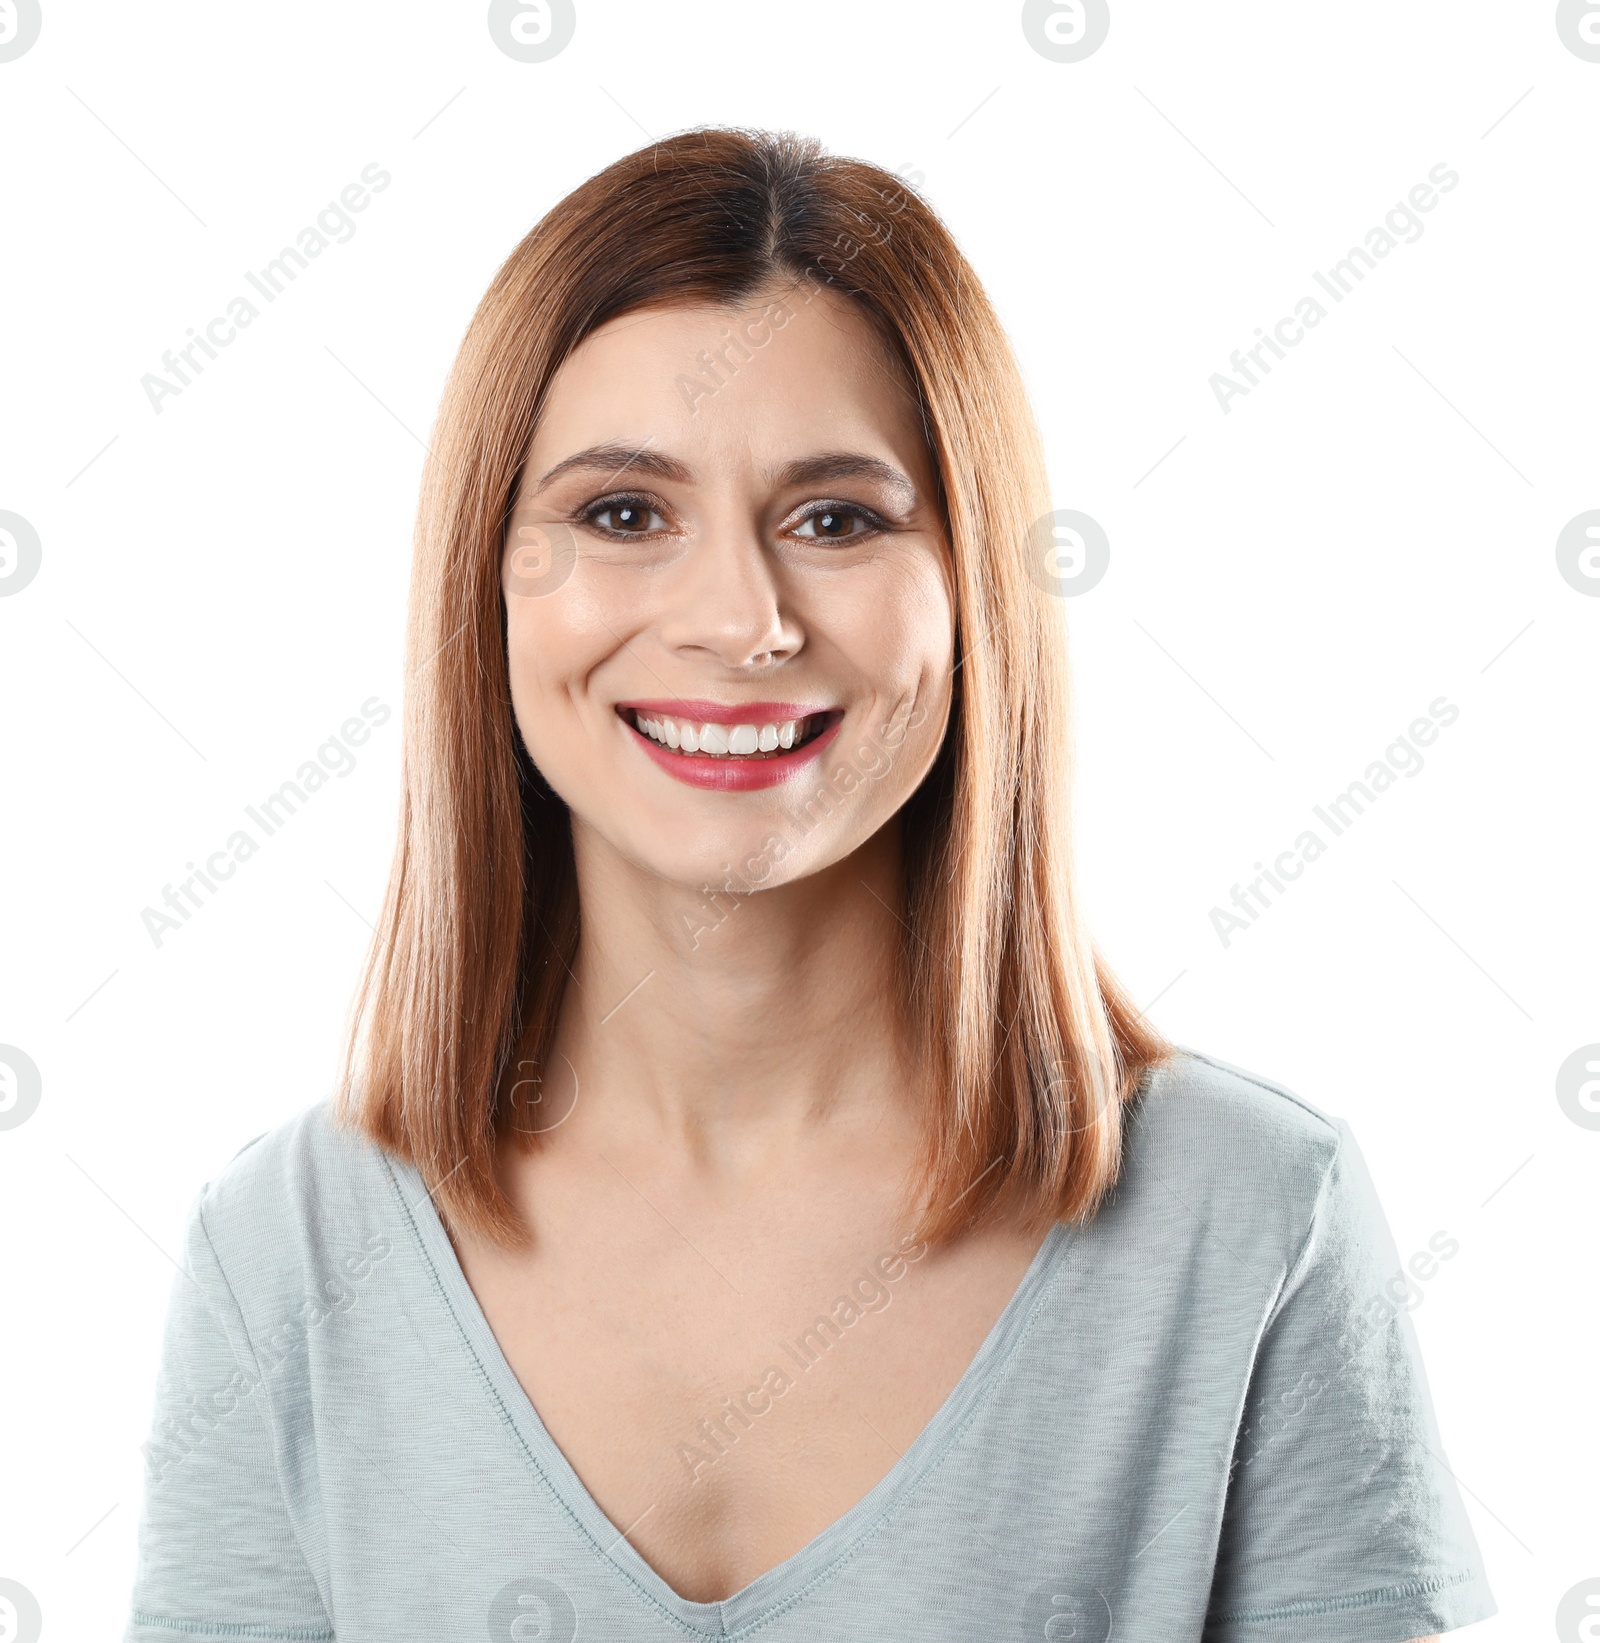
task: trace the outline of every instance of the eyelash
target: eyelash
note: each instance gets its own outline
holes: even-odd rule
[[[658,531],[624,531],[601,525],[598,517],[608,510],[631,507],[647,513],[665,514],[665,509],[657,506],[649,497],[636,493],[620,493],[598,499],[580,509],[577,518],[602,535],[613,540],[633,540],[648,539],[664,534]],[[812,503],[796,522],[797,525],[828,513],[847,515],[861,520],[866,528],[838,538],[815,536],[801,539],[840,542],[852,541],[888,529],[888,524],[879,514],[861,504],[825,500]]]

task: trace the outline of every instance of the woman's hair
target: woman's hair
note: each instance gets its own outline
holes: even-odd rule
[[[709,128],[654,143],[604,169],[556,205],[501,266],[470,323],[444,395],[421,487],[409,625],[402,811],[389,891],[355,1011],[338,1106],[345,1120],[422,1171],[446,1220],[509,1245],[528,1233],[496,1178],[495,1156],[546,1061],[579,931],[569,813],[530,761],[516,729],[509,690],[501,568],[506,519],[542,404],[555,373],[589,332],[631,309],[739,302],[774,285],[826,287],[858,304],[908,372],[938,475],[953,562],[957,656],[950,726],[929,774],[903,810],[906,910],[898,1008],[920,1046],[930,1100],[918,1232],[937,1243],[1008,1208],[1032,1224],[1089,1217],[1117,1178],[1124,1114],[1144,1073],[1171,1051],[1098,959],[1083,920],[1072,872],[1067,665],[1061,605],[1034,578],[1049,501],[1040,444],[1009,344],[974,273],[930,207],[890,173],[791,135]]]

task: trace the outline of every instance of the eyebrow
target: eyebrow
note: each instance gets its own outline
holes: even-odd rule
[[[786,464],[775,477],[780,488],[791,488],[840,479],[859,478],[873,480],[901,494],[902,502],[907,505],[915,499],[916,490],[911,480],[897,468],[880,459],[853,452],[832,452]]]
[[[538,483],[541,489],[556,478],[575,470],[603,471],[613,478],[628,469],[678,483],[692,483],[692,471],[684,464],[644,446],[633,449],[620,444],[602,444],[585,448],[560,461],[543,475]]]
[[[783,489],[851,478],[870,479],[900,493],[906,505],[916,497],[916,488],[906,475],[886,461],[860,453],[836,451],[794,461],[768,473],[771,481]],[[612,479],[629,470],[677,483],[693,484],[693,471],[684,463],[643,446],[634,449],[615,443],[590,446],[561,460],[538,480],[541,489],[562,475],[575,471],[600,471]]]

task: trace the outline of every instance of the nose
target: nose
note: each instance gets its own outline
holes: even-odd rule
[[[660,638],[668,648],[682,652],[700,652],[727,667],[741,669],[767,667],[797,654],[804,641],[800,626],[786,604],[776,568],[760,532],[752,522],[725,518],[711,522],[693,538],[686,553],[672,571],[660,621]]]

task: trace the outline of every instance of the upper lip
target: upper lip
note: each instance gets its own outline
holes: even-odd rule
[[[617,710],[679,718],[696,722],[732,725],[778,723],[802,719],[830,711],[822,705],[786,702],[756,702],[733,704],[686,698],[661,698],[657,699],[632,699],[615,703]]]

